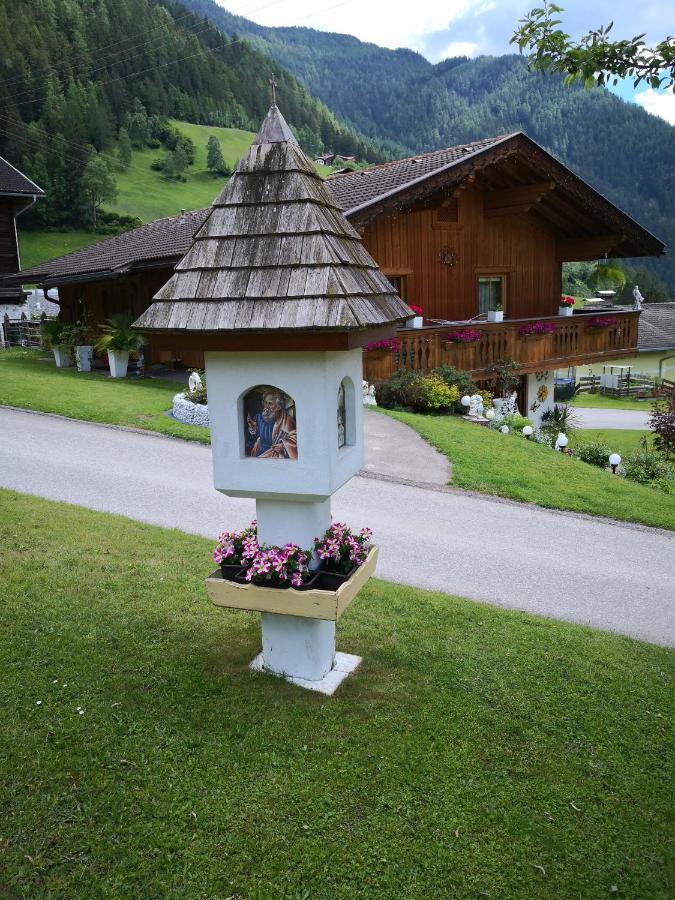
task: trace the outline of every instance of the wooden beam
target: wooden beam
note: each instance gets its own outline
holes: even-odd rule
[[[496,214],[498,210],[509,210],[524,205],[530,207],[534,204],[539,202],[556,186],[554,180],[532,184],[528,184],[484,193],[484,211]]]
[[[612,250],[625,240],[625,236],[621,234],[610,234],[580,238],[558,239],[556,243],[556,258],[557,262],[592,260],[602,258],[606,253],[610,254]]]
[[[522,204],[516,204],[509,206],[494,208],[495,209],[489,208],[484,209],[484,214],[485,218],[491,218],[515,215],[525,214],[531,211],[533,204],[531,203],[524,203]]]

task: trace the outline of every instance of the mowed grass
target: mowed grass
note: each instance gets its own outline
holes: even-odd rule
[[[627,397],[619,398],[615,398],[600,394],[583,393],[581,394],[576,394],[570,402],[573,406],[583,408],[595,408],[625,410],[638,410],[647,414],[651,412],[652,405],[655,400],[651,399],[639,400]]]
[[[19,237],[22,269],[26,269],[50,259],[75,251],[105,238],[106,235],[80,230],[58,232],[54,231],[42,231],[20,230]]]
[[[173,395],[182,389],[179,383],[159,379],[128,377],[124,379],[113,379],[103,372],[79,373],[75,368],[57,369],[51,352],[40,352],[18,349],[0,352],[0,404],[53,413],[85,420],[139,428],[206,443],[211,440],[208,428],[185,425],[165,415],[171,410]]]
[[[623,478],[613,477],[600,469],[513,434],[504,435],[451,416],[428,416],[388,410],[384,412],[415,429],[430,443],[449,458],[453,466],[452,485],[459,487],[537,504],[544,507],[576,511],[675,530],[675,496],[666,494],[658,489],[630,482]]]
[[[181,209],[191,210],[209,206],[220,192],[227,180],[227,176],[213,176],[206,168],[206,147],[209,137],[213,135],[218,139],[226,162],[232,167],[247,153],[254,136],[252,132],[186,123],[172,120],[172,124],[194,141],[196,153],[195,162],[185,171],[186,182],[164,179],[160,173],[152,170],[150,166],[156,160],[167,156],[166,148],[134,150],[129,168],[116,174],[119,192],[118,201],[108,209],[121,214],[139,217],[143,223],[165,216],[179,214]]]
[[[59,897],[315,898],[319,900],[493,896],[519,898],[628,896],[654,899],[668,896],[668,780],[673,750],[668,718],[672,695],[672,653],[666,649],[585,628],[479,605],[457,598],[372,580],[339,620],[339,649],[364,656],[360,669],[330,699],[247,669],[260,647],[259,616],[210,607],[202,580],[212,567],[208,540],[0,490],[0,573],[4,626],[0,631],[0,822],[0,884],[6,896]]]
[[[653,447],[653,435],[649,432],[642,432],[638,430],[618,429],[580,429],[572,435],[570,444],[573,448],[576,444],[594,442],[605,444],[613,452],[617,452],[625,459],[638,448],[643,437],[647,439],[649,447]]]

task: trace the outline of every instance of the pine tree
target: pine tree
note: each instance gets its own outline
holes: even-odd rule
[[[132,155],[132,144],[127,130],[123,127],[121,127],[118,136],[118,156],[120,165],[123,169],[127,169],[131,163]]]
[[[224,175],[229,174],[222,152],[220,144],[217,138],[213,134],[208,138],[207,147],[207,169],[215,176]]]
[[[98,214],[103,203],[115,203],[117,196],[117,187],[114,175],[108,162],[100,155],[94,154],[86,164],[81,181],[82,190],[86,201],[86,211],[92,226],[96,228]]]

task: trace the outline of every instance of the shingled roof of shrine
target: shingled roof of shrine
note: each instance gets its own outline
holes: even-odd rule
[[[152,304],[134,324],[145,331],[236,332],[276,329],[337,330],[343,331],[389,325],[409,319],[411,312],[363,246],[358,232],[349,224],[331,192],[317,174],[313,164],[302,151],[277,107],[272,105],[250,149],[217,199],[171,279],[156,294]]]

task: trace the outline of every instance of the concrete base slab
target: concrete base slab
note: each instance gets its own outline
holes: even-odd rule
[[[335,666],[320,680],[315,681],[289,676],[283,676],[288,682],[304,688],[322,693],[329,696],[333,694],[346,677],[356,670],[362,660],[361,656],[338,652],[335,655]],[[259,653],[250,664],[251,670],[270,674],[264,665],[263,654]]]

